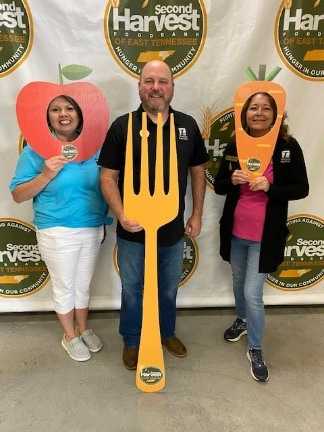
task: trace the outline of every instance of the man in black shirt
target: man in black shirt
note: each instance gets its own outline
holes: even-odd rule
[[[174,113],[178,167],[179,191],[179,210],[177,218],[158,229],[158,266],[160,330],[163,344],[170,352],[178,357],[186,356],[187,350],[181,341],[175,336],[176,304],[177,288],[182,274],[183,258],[183,233],[195,238],[200,233],[205,187],[204,165],[208,158],[198,126],[192,117],[174,110],[170,106],[174,91],[174,83],[171,71],[167,64],[161,61],[150,61],[143,67],[139,82],[139,94],[142,104],[133,114],[134,190],[138,192],[140,179],[140,133],[143,110],[147,112],[149,137],[149,183],[152,192],[154,181],[154,175],[156,140],[157,116],[160,111],[163,119],[164,173],[165,182],[167,186],[169,175],[168,170],[170,125],[169,116],[170,112]],[[110,127],[98,161],[102,167],[101,182],[103,194],[110,207],[118,218],[117,233],[118,262],[122,284],[122,299],[119,330],[124,340],[123,361],[127,369],[136,369],[142,317],[142,297],[144,266],[144,231],[136,221],[126,219],[123,210],[123,190],[128,113],[116,119]],[[188,169],[191,175],[192,195],[193,204],[192,213],[184,228],[184,211]]]

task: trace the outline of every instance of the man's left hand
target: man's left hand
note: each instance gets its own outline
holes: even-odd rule
[[[194,237],[198,236],[201,230],[201,218],[196,216],[191,216],[188,220],[186,224],[185,230],[185,234],[189,236],[194,238]]]

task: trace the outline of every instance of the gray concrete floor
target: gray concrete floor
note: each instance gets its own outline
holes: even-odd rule
[[[61,332],[53,314],[3,314],[0,318],[1,333],[0,340],[0,432],[95,432],[100,431],[123,432],[215,432],[258,431],[311,432],[323,430],[324,416],[324,307],[313,307],[283,308],[275,307],[267,309],[267,329],[264,346],[266,359],[270,370],[270,381],[266,384],[257,383],[250,377],[248,360],[245,355],[245,340],[232,344],[223,342],[222,336],[224,328],[230,324],[234,316],[233,309],[182,310],[178,312],[177,333],[188,347],[189,355],[186,359],[178,359],[165,354],[167,386],[161,393],[143,394],[136,389],[134,380],[135,374],[123,367],[121,360],[122,343],[118,333],[118,314],[114,312],[94,312],[91,316],[91,325],[106,343],[102,351],[93,355],[89,362],[77,363],[70,359],[60,346]]]

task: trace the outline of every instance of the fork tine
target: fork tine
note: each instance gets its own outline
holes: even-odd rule
[[[175,128],[174,119],[174,115],[172,112],[170,115],[170,165],[169,172],[170,170],[169,179],[169,190],[168,195],[172,196],[177,198],[177,203],[178,203],[179,197],[178,173],[177,152],[176,147]],[[178,204],[174,205],[178,206]]]
[[[155,181],[154,194],[164,195],[164,173],[163,150],[163,133],[162,114],[158,112],[157,123],[157,135],[156,152],[155,175]]]
[[[127,206],[127,199],[134,194],[133,179],[133,144],[132,121],[132,113],[129,113],[128,124],[127,140],[126,145],[125,168],[124,183],[124,196],[125,206]],[[124,211],[127,211],[126,207]]]
[[[142,128],[140,132],[141,140],[141,162],[140,185],[140,195],[144,194],[146,197],[149,193],[149,178],[148,155],[148,139],[149,133],[147,129],[147,113],[143,111],[142,116]]]

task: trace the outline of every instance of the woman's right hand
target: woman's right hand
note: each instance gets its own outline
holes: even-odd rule
[[[136,222],[137,221],[126,219],[123,215],[119,220],[120,224],[122,225],[123,229],[129,232],[134,233],[138,232],[143,230],[143,227]]]
[[[48,184],[60,171],[63,167],[68,161],[66,158],[61,155],[55,156],[45,160],[42,172],[31,180],[24,183],[18,185],[12,193],[14,200],[19,203],[33,198],[43,190]]]
[[[240,170],[234,170],[233,175],[232,173],[231,180],[233,185],[238,185],[247,183],[249,181],[249,177],[244,171]]]
[[[61,155],[57,155],[45,160],[43,169],[42,174],[46,177],[51,180],[58,174],[63,167],[68,161],[65,157]]]

